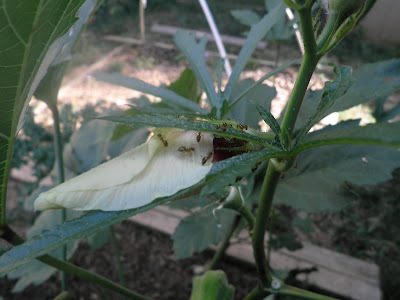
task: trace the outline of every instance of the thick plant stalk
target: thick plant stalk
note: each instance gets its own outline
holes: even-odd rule
[[[126,286],[126,281],[123,270],[121,259],[121,255],[117,237],[114,227],[115,226],[110,226],[111,237],[111,241],[115,252],[115,255],[117,267],[119,278],[120,283],[122,286]]]
[[[301,105],[312,75],[315,69],[318,59],[316,54],[317,50],[312,21],[311,5],[298,10],[304,45],[304,58],[294,87],[289,100],[281,126],[282,134],[290,137],[294,127]],[[265,176],[256,217],[256,221],[252,236],[252,242],[254,257],[262,290],[271,286],[272,277],[270,273],[267,260],[265,255],[264,242],[265,231],[270,215],[274,194],[281,175],[282,170],[278,171],[275,165],[270,161]],[[248,298],[253,299],[253,291]],[[288,169],[291,165],[289,162]]]
[[[44,255],[37,258],[39,261],[63,271],[67,273],[87,280],[91,282],[113,291],[125,296],[130,299],[139,300],[149,300],[149,299],[126,288],[103,277],[99,275],[90,272],[85,269],[81,268],[70,263],[56,258],[52,256],[48,255]],[[20,245],[26,241],[16,233],[7,225],[6,225],[1,228],[0,234],[2,238],[15,246]]]

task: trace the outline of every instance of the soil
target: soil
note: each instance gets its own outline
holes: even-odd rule
[[[197,254],[190,258],[182,260],[176,260],[173,255],[172,244],[169,236],[151,230],[129,221],[125,221],[115,227],[119,243],[124,275],[127,283],[127,287],[149,298],[162,300],[166,299],[187,300],[190,296],[193,276],[197,270],[202,268],[211,258],[213,254],[210,250]],[[116,268],[115,252],[111,244],[107,244],[100,250],[91,250],[86,240],[80,242],[79,247],[74,256],[73,263],[90,271],[103,276],[118,283],[118,272]],[[56,274],[39,287],[30,286],[21,293],[15,295],[11,292],[14,282],[4,278],[0,279],[0,294],[4,300],[37,300],[54,299],[60,292],[60,274]],[[225,260],[220,263],[219,267],[224,270],[227,275],[229,283],[235,286],[235,299],[241,299],[256,286],[257,280],[255,268]],[[74,295],[73,299],[86,300],[106,299],[119,300],[125,298],[113,292],[76,277],[67,276],[68,284],[68,290]]]

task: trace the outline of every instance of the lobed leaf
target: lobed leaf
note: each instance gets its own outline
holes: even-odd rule
[[[336,100],[332,107],[328,108],[325,113],[322,114],[321,118],[322,118],[334,112],[345,110],[357,105],[373,100],[387,97],[400,89],[400,58],[386,61],[364,65],[353,72],[352,78],[354,82],[347,92]],[[308,90],[299,113],[296,123],[295,130],[299,130],[304,126],[312,112],[317,107],[322,95],[322,90],[314,91]]]
[[[343,144],[356,144],[371,145],[391,147],[395,147],[400,148],[400,122],[395,123],[385,123],[371,124],[364,126],[358,126],[351,128],[340,128],[335,130],[336,126],[332,126],[327,130],[321,130],[309,135],[305,140],[304,143],[298,146],[298,150],[302,151],[309,148],[326,145]]]
[[[207,69],[205,59],[205,47],[208,40],[204,37],[197,43],[193,35],[180,30],[176,34],[174,38],[175,43],[188,60],[197,79],[201,87],[206,94],[207,98],[210,103],[211,107],[217,106],[219,109],[222,104],[220,100],[215,91],[213,81]]]
[[[300,154],[298,158],[298,168],[287,172],[285,179],[281,180],[278,185],[274,200],[274,204],[283,204],[306,212],[313,213],[324,211],[338,211],[347,205],[351,200],[353,195],[349,193],[345,183],[349,182],[358,185],[373,185],[390,179],[392,170],[400,165],[400,150],[370,146],[347,146],[335,146],[311,149]]]
[[[240,52],[237,60],[224,92],[223,93],[223,100],[230,98],[237,81],[242,71],[246,65],[252,53],[256,47],[258,43],[276,23],[281,17],[279,14],[280,7],[276,6],[275,8],[271,10],[268,14],[263,17],[260,22],[253,26],[252,27],[248,35],[247,40]]]
[[[182,259],[191,256],[195,252],[203,251],[211,245],[217,245],[225,236],[228,232],[233,219],[236,213],[230,210],[223,209],[215,212],[215,216],[212,212],[213,208],[208,208],[208,209],[182,219],[171,237],[173,241],[174,254],[177,259]]]

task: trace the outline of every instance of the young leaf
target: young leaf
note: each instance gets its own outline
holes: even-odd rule
[[[242,131],[234,126],[225,128],[222,131],[218,126],[223,124],[223,122],[216,123],[215,121],[206,121],[193,119],[178,115],[174,115],[153,113],[147,113],[137,110],[135,115],[128,115],[104,117],[102,119],[129,125],[135,128],[145,127],[151,126],[159,128],[164,127],[171,127],[210,133],[221,136],[231,137],[256,143],[272,149],[280,149],[278,145],[268,140],[255,135],[250,134],[244,130]]]
[[[345,110],[357,105],[373,100],[388,96],[397,91],[400,86],[400,59],[395,59],[371,64],[367,64],[354,71],[352,77],[354,82],[344,95],[337,99],[331,108],[327,109],[325,113],[320,117],[322,118],[334,112]],[[308,90],[299,113],[296,123],[295,130],[299,130],[304,126],[312,112],[316,109],[321,98],[322,92],[321,90],[315,91]]]
[[[5,202],[7,181],[10,165],[12,148],[17,131],[23,126],[23,114],[34,91],[50,65],[69,38],[67,33],[76,20],[76,14],[84,0],[42,1],[34,1],[26,0],[22,1],[4,0],[0,8],[0,63],[1,67],[0,78],[0,160],[0,187],[1,191],[0,202],[0,224],[5,224]]]
[[[212,212],[213,208],[209,208],[201,212],[187,217],[180,222],[172,236],[174,253],[177,259],[182,259],[190,256],[197,251],[199,252],[204,250],[211,245],[217,245],[226,235],[232,222],[235,212],[224,209],[216,211],[215,216]]]
[[[334,103],[338,98],[344,95],[351,85],[352,85],[353,81],[351,77],[351,69],[348,67],[334,67],[334,71],[336,75],[335,81],[331,82],[326,82],[320,103],[314,112],[310,117],[305,125],[300,132],[296,140],[296,144],[302,141],[302,140],[314,124],[320,120],[324,114]]]
[[[246,43],[241,50],[231,75],[222,96],[223,96],[222,100],[230,98],[234,87],[242,71],[246,65],[251,55],[258,43],[281,17],[278,12],[279,12],[279,6],[277,6],[272,10],[268,14],[264,16],[262,20],[251,28]],[[281,5],[285,5],[282,2]]]
[[[348,127],[335,129],[336,126],[331,126],[328,131],[323,130],[310,134],[298,148],[302,151],[309,148],[326,145],[343,144],[373,145],[400,148],[400,122],[395,123],[385,123],[371,124],[364,126],[358,126],[351,128]]]
[[[207,69],[205,61],[205,47],[208,40],[204,37],[197,43],[193,35],[187,33],[183,31],[178,31],[174,38],[175,43],[188,60],[197,79],[201,87],[207,95],[207,98],[210,103],[211,107],[215,107],[220,108],[222,104],[217,95],[215,89],[212,79]]]
[[[207,112],[196,103],[177,94],[171,90],[159,87],[154,86],[138,79],[134,78],[127,77],[120,74],[115,73],[111,74],[105,73],[97,73],[93,74],[94,78],[100,81],[103,81],[112,84],[125,87],[155,96],[179,106],[188,110],[194,112],[206,113]]]
[[[283,204],[307,212],[312,213],[324,211],[338,211],[347,205],[352,198],[346,188],[345,183],[348,182],[358,185],[373,185],[390,179],[392,170],[400,165],[400,152],[394,149],[370,146],[347,146],[334,146],[311,149],[300,154],[298,158],[298,168],[287,172],[285,179],[281,180],[278,185],[274,200],[274,204]]]
[[[254,101],[251,102],[256,106],[256,108],[257,110],[263,119],[266,123],[271,129],[273,133],[277,136],[279,136],[281,132],[281,130],[280,126],[272,114],[269,110],[269,109],[264,107],[260,105]]]

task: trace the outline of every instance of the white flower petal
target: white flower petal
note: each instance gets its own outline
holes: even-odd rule
[[[145,205],[160,197],[170,196],[183,189],[190,187],[204,178],[211,168],[212,164],[213,138],[211,134],[176,129],[166,128],[155,130],[154,135],[148,142],[121,155],[46,192],[41,194],[35,202],[35,209],[40,210],[58,208],[68,208],[78,210],[100,210],[109,211],[130,209]]]

